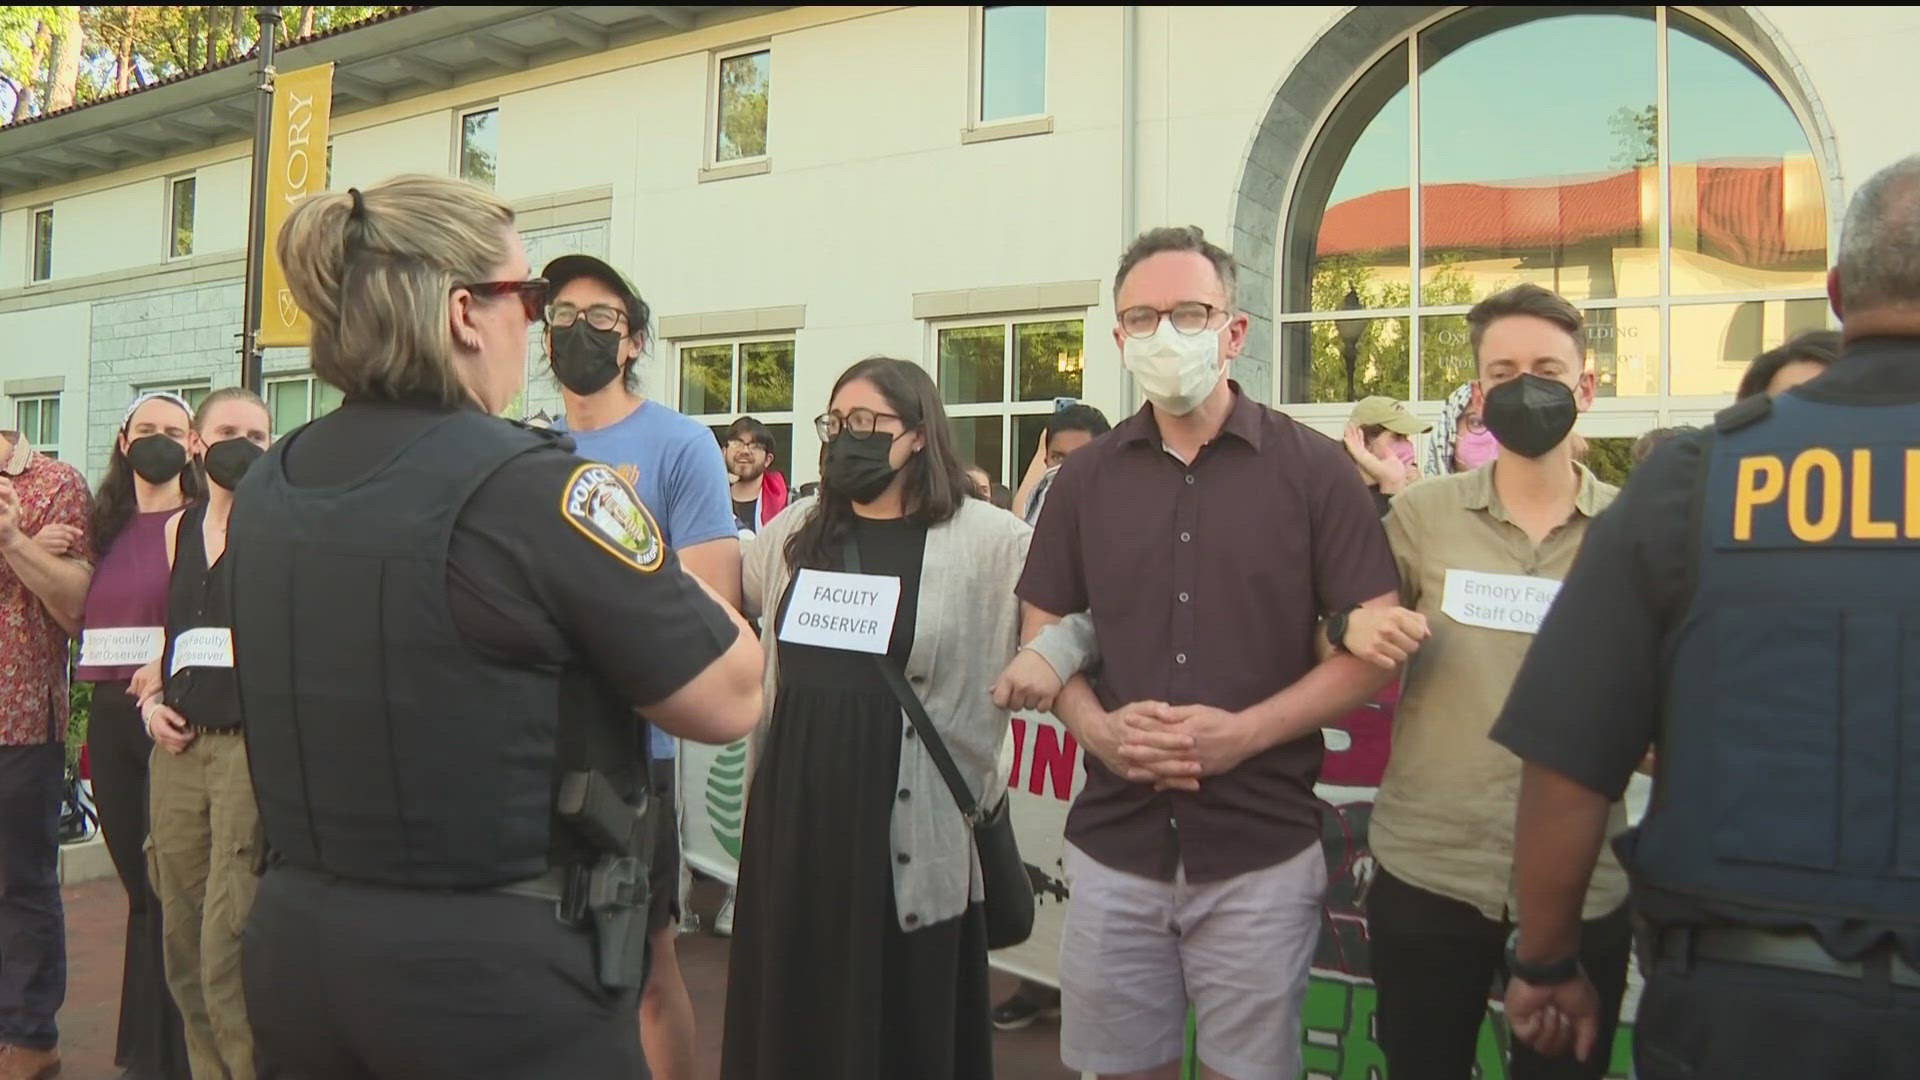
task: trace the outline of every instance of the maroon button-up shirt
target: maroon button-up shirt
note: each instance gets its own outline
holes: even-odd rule
[[[8,563],[0,559],[0,746],[37,745],[65,737],[69,706],[67,674],[69,638],[37,596],[27,589]],[[0,473],[12,484],[19,502],[18,528],[29,537],[53,523],[68,524],[85,532],[91,501],[84,477],[71,466],[35,452],[22,435],[11,445],[0,435]],[[84,535],[74,555],[85,557]]]
[[[1091,680],[1104,708],[1147,699],[1240,711],[1294,684],[1316,664],[1314,637],[1318,617],[1398,589],[1397,569],[1372,501],[1341,445],[1246,397],[1235,384],[1233,408],[1221,433],[1187,465],[1164,450],[1149,406],[1067,459],[1048,496],[1018,590],[1022,599],[1053,615],[1089,610],[1104,660]],[[1223,880],[1289,859],[1319,839],[1319,812],[1313,789],[1325,750],[1317,732],[1259,754],[1224,775],[1202,779],[1197,793],[1163,792],[1119,778],[1087,754],[1088,780],[1068,817],[1066,838],[1107,867],[1168,882],[1179,864],[1194,883]]]

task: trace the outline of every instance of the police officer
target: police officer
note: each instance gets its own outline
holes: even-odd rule
[[[1645,822],[1616,843],[1645,926],[1641,948],[1647,980],[1632,1041],[1640,1080],[1682,1077],[1799,1080],[1920,1076],[1920,536],[1920,436],[1920,155],[1891,166],[1862,185],[1848,212],[1828,293],[1844,327],[1844,352],[1826,374],[1774,399],[1760,394],[1723,411],[1710,430],[1680,435],[1654,453],[1591,532],[1531,651],[1492,736],[1527,761],[1518,810],[1515,867],[1519,906],[1506,1007],[1515,1034],[1545,1053],[1595,1054],[1595,993],[1578,964],[1580,901],[1605,831],[1608,801],[1618,797],[1649,742],[1657,753],[1656,790]]]
[[[238,682],[269,861],[245,935],[243,977],[263,1075],[305,1079],[635,1077],[643,1068],[633,1019],[644,974],[648,814],[646,737],[638,713],[680,738],[726,743],[749,732],[761,709],[759,650],[736,616],[679,566],[648,511],[613,469],[575,457],[561,437],[494,419],[523,385],[527,332],[545,304],[506,206],[484,191],[448,179],[412,176],[303,202],[282,227],[279,247],[291,293],[311,319],[315,373],[345,393],[344,407],[285,437],[240,485],[231,521],[233,632]]]

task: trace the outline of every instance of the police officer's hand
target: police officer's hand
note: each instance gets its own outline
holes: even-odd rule
[[[1347,650],[1356,657],[1381,668],[1391,670],[1406,662],[1430,635],[1430,628],[1424,615],[1398,606],[1362,606],[1349,613],[1344,643]]]
[[[1048,662],[1032,650],[1021,649],[991,688],[992,700],[1001,709],[1051,711],[1054,699],[1063,688],[1063,681]]]
[[[1561,1056],[1572,1050],[1581,1062],[1589,1061],[1599,1032],[1599,999],[1591,982],[1583,972],[1575,978],[1552,986],[1538,986],[1516,978],[1509,978],[1506,995],[1506,1015],[1511,1034],[1545,1057]]]

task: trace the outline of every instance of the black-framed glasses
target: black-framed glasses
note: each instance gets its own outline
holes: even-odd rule
[[[1196,301],[1188,301],[1165,310],[1143,305],[1128,308],[1120,313],[1119,320],[1123,333],[1132,338],[1141,339],[1152,337],[1157,330],[1163,318],[1170,322],[1176,331],[1186,336],[1194,336],[1211,329],[1217,330],[1224,322],[1227,309]]]
[[[750,439],[731,439],[726,443],[724,448],[727,453],[733,453],[743,449],[756,449],[769,454],[773,451],[756,440]]]
[[[591,328],[604,331],[614,330],[627,317],[625,312],[610,305],[598,304],[582,309],[567,303],[547,304],[545,315],[547,324],[553,329],[563,329],[571,326],[583,316]]]
[[[529,322],[537,321],[542,317],[550,286],[548,279],[536,277],[522,280],[477,282],[456,284],[454,288],[463,288],[477,295],[492,298],[511,294],[517,296]]]
[[[902,418],[896,414],[875,411],[863,408],[855,408],[843,416],[834,412],[824,413],[814,419],[815,431],[823,441],[836,438],[843,429],[858,439],[867,438],[873,434],[879,419],[886,418],[904,422]]]

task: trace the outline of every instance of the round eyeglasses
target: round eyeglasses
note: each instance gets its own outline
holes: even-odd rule
[[[1143,339],[1151,337],[1156,333],[1163,318],[1170,322],[1176,331],[1186,336],[1194,336],[1224,324],[1227,309],[1196,301],[1181,303],[1170,309],[1163,310],[1144,305],[1128,308],[1120,313],[1119,320],[1123,333],[1132,338]]]

